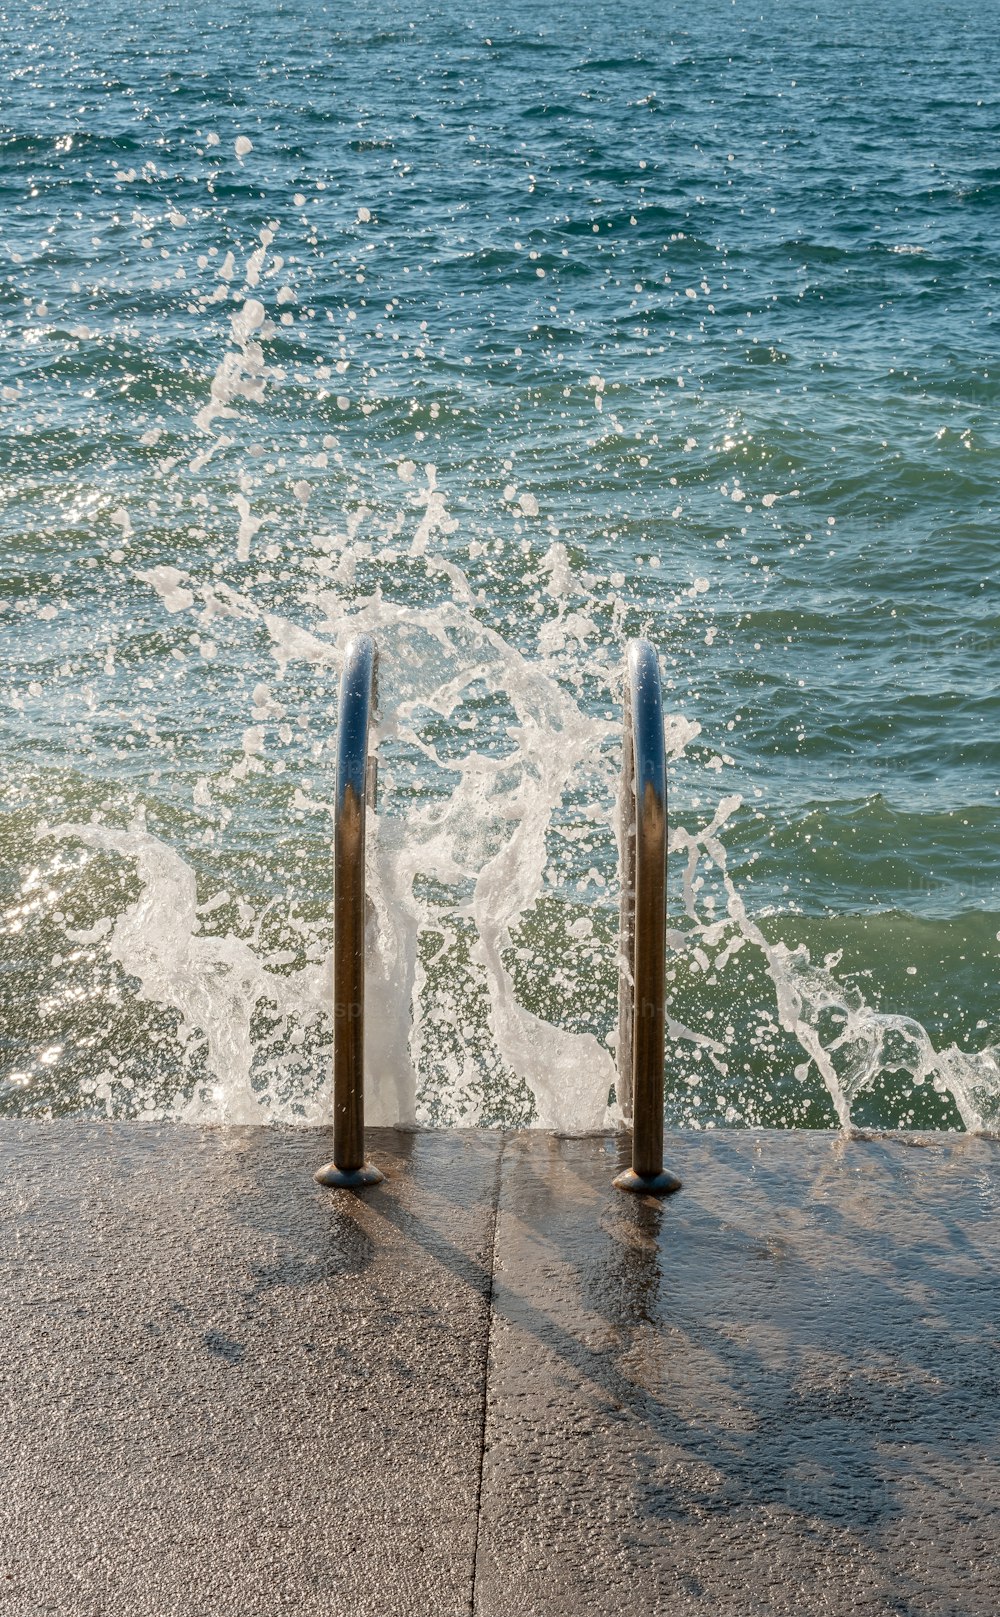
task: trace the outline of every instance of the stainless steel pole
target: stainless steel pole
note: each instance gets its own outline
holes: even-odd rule
[[[314,1175],[320,1184],[352,1188],[381,1182],[385,1176],[365,1159],[364,1114],[365,930],[366,913],[365,868],[366,805],[369,779],[368,750],[370,719],[376,701],[377,649],[374,638],[364,633],[351,641],[346,649],[340,689],[334,835],[334,937],[333,962],[334,1056],[334,1158]]]
[[[624,708],[620,840],[621,886],[618,1081],[616,1092],[624,1114],[633,1123],[633,1164],[613,1181],[622,1190],[663,1195],[681,1188],[681,1180],[663,1168],[663,1139],[667,859],[667,798],[664,732],[659,667],[655,649],[647,640],[632,640],[627,647],[627,676]]]

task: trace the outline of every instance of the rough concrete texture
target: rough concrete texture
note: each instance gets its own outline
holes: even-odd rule
[[[0,1129],[0,1612],[5,1617],[275,1617],[283,1611],[465,1614],[470,1610],[479,1477],[490,1257],[499,1141],[496,1136],[373,1135],[374,1154],[390,1178],[377,1194],[322,1191],[310,1175],[331,1153],[323,1133],[58,1123]]]
[[[737,1614],[993,1617],[1000,1609],[1000,1331],[1000,1144],[965,1137],[923,1147],[811,1135],[714,1134],[670,1139],[667,1163],[684,1177],[684,1190],[664,1205],[608,1192],[617,1152],[614,1142],[517,1137],[505,1150],[496,1250],[476,1599],[482,1617],[519,1611],[567,1614],[618,1612]]]
[[[923,1147],[814,1134],[675,1136],[667,1151],[686,1188],[665,1204],[613,1191],[619,1141],[373,1132],[372,1154],[388,1181],[362,1193],[319,1190],[309,1175],[330,1153],[324,1132],[8,1122],[0,1131],[0,1617],[273,1617],[290,1610],[345,1617],[361,1609],[418,1617],[521,1612],[596,1617],[632,1606],[649,1613],[992,1617],[1000,1610],[1000,1326],[1000,1143],[955,1137]]]

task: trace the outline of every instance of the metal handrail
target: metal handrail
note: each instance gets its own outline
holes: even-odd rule
[[[613,1182],[622,1190],[664,1195],[679,1189],[682,1181],[663,1168],[663,1142],[667,859],[667,790],[663,715],[659,666],[656,651],[648,641],[639,638],[628,643],[623,728],[623,765],[620,810],[620,936],[618,1066],[617,1098],[626,1120],[632,1122],[632,1166],[619,1174]]]
[[[365,931],[366,923],[365,858],[366,803],[374,798],[375,768],[368,756],[370,719],[377,702],[378,649],[372,635],[360,634],[346,646],[339,701],[334,840],[334,935],[333,958],[334,1064],[334,1157],[313,1176],[322,1185],[355,1188],[383,1181],[384,1175],[364,1158],[364,1108]]]

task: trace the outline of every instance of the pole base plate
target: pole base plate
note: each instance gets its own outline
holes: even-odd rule
[[[340,1188],[356,1189],[383,1182],[385,1177],[380,1170],[367,1162],[357,1169],[342,1169],[332,1162],[319,1169],[313,1176],[316,1182],[325,1186]]]
[[[682,1188],[682,1181],[675,1175],[665,1170],[655,1174],[646,1176],[638,1174],[633,1168],[629,1167],[617,1175],[613,1182],[618,1189],[639,1194],[650,1194],[660,1196],[672,1194]]]

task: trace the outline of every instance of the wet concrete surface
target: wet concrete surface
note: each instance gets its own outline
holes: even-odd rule
[[[0,1617],[229,1617],[309,1610],[345,1617],[361,1608],[424,1617],[618,1613],[625,1604],[655,1614],[860,1613],[864,1617],[994,1617],[1000,1610],[1000,1142],[951,1137],[924,1146],[811,1134],[673,1136],[667,1153],[685,1188],[665,1203],[623,1196],[609,1185],[622,1153],[618,1140],[372,1131],[371,1153],[388,1180],[362,1193],[320,1190],[310,1172],[330,1155],[326,1132],[10,1121],[0,1127]]]
[[[331,1138],[319,1132],[59,1123],[0,1128],[0,1614],[4,1617],[273,1617],[283,1612],[467,1613],[472,1591],[498,1136],[373,1133],[372,1147],[389,1178],[374,1196],[320,1190],[310,1176],[331,1154]]]
[[[496,1245],[476,1591],[476,1612],[492,1617],[517,1609],[557,1617],[584,1612],[779,1614],[857,1613],[870,1617],[991,1617],[1000,1607],[1000,1144],[965,1137],[923,1147],[803,1134],[714,1134],[670,1139],[667,1164],[682,1175],[685,1189],[665,1203],[617,1196],[607,1188],[619,1151],[614,1142],[516,1137],[505,1150]]]

